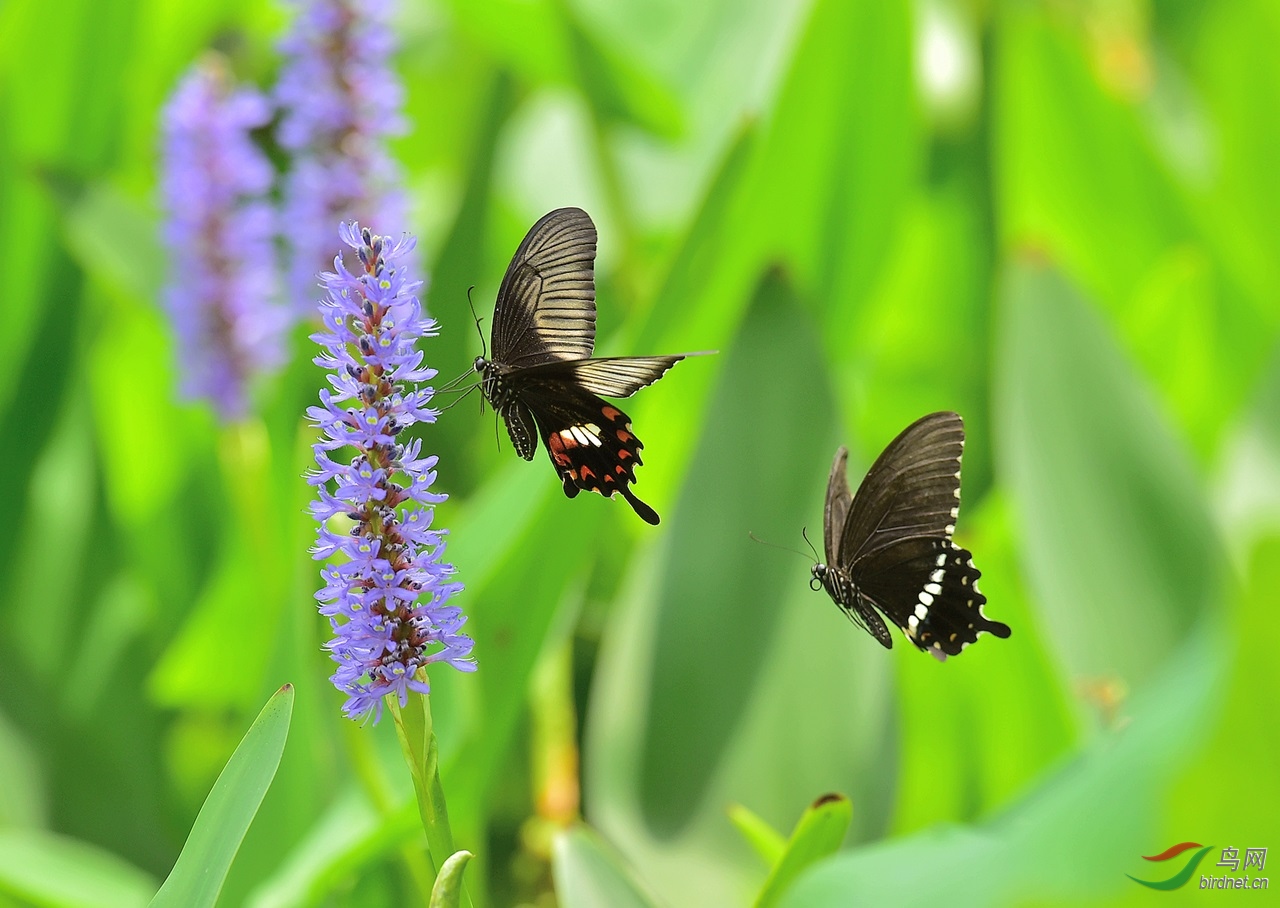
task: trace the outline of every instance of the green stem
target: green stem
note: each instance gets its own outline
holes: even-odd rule
[[[364,729],[351,722],[344,722],[349,752],[356,775],[375,810],[384,819],[392,816],[396,809],[396,798],[387,782],[369,743],[370,738]],[[418,893],[420,901],[424,903],[429,900],[433,887],[434,870],[423,861],[420,846],[407,842],[399,850],[400,858],[406,873]]]
[[[424,695],[411,695],[403,709],[394,697],[391,701],[391,712],[415,789],[420,816],[427,839],[429,856],[436,874],[455,850],[447,812],[445,797],[439,774],[437,745],[433,729],[429,698]],[[470,900],[464,889],[460,905],[470,906]]]

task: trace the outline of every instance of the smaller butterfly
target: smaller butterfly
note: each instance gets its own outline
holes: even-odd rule
[[[893,643],[881,613],[901,629],[913,645],[942,659],[958,654],[984,631],[1005,639],[1012,633],[1006,624],[986,618],[981,609],[987,598],[976,587],[981,572],[974,566],[971,553],[952,542],[960,501],[960,472],[964,438],[963,422],[956,412],[934,412],[914,422],[887,446],[863,479],[856,495],[851,495],[846,476],[847,448],[839,447],[830,473],[824,511],[824,545],[827,562],[813,565],[811,587],[824,588],[846,615],[888,649]]]
[[[643,520],[656,526],[659,514],[631,491],[642,446],[625,411],[599,397],[623,398],[652,383],[688,354],[638,357],[592,358],[596,321],[594,270],[597,231],[586,211],[564,207],[548,213],[531,228],[516,251],[499,288],[492,325],[492,358],[477,357],[473,368],[482,375],[482,394],[505,421],[514,449],[524,460],[532,460],[537,448],[535,425],[568,498],[585,489],[609,498],[620,493]]]

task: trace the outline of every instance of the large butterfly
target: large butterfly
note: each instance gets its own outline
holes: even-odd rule
[[[893,645],[891,636],[878,611],[903,630],[911,644],[940,658],[957,655],[983,631],[1005,639],[1012,633],[1007,625],[987,619],[981,610],[987,599],[976,588],[981,573],[973,564],[971,553],[952,542],[960,501],[960,474],[964,435],[962,418],[954,412],[936,412],[917,420],[892,441],[871,467],[855,495],[851,495],[846,476],[847,448],[839,447],[829,477],[824,514],[824,541],[827,564],[814,564],[812,584],[815,590],[822,586],[854,623],[864,628],[887,649]]]
[[[576,208],[560,208],[545,215],[528,231],[507,269],[498,292],[492,324],[492,358],[477,357],[473,368],[482,375],[482,394],[504,419],[516,453],[531,461],[536,451],[535,425],[568,497],[574,498],[581,489],[611,497],[619,492],[645,522],[659,524],[659,515],[630,490],[643,446],[633,432],[628,414],[599,396],[623,398],[650,384],[687,355],[593,358],[596,315],[594,273],[597,233],[588,213]]]

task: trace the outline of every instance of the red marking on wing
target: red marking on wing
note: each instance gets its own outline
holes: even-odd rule
[[[624,448],[624,449],[619,450],[618,454],[619,460],[634,456],[630,450]]]
[[[624,429],[618,429],[615,436],[620,443],[625,443],[636,437]]]
[[[571,460],[565,452],[565,446],[562,437],[557,433],[551,433],[548,437],[547,443],[553,460],[558,466],[566,466]]]
[[[622,416],[621,411],[611,406],[606,405],[602,408],[601,412],[604,418],[612,422]]]
[[[580,473],[582,480],[596,477],[594,473],[589,466],[583,465],[580,469]]]

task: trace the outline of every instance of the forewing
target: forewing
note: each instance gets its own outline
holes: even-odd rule
[[[632,433],[630,418],[617,407],[574,385],[558,381],[529,385],[523,397],[529,405],[550,458],[568,497],[574,497],[581,490],[597,492],[608,498],[619,492],[643,520],[652,524],[660,522],[657,513],[634,495],[629,486],[635,482],[635,468],[643,463],[639,454],[644,444]]]
[[[846,467],[848,452],[847,447],[841,446],[837,451],[829,476],[824,511],[824,549],[828,566],[836,566],[839,543],[852,497],[846,475]]]
[[[625,398],[656,381],[676,363],[685,358],[685,354],[679,355],[635,357],[617,357],[553,362],[521,371],[521,379],[532,381],[556,379],[572,383],[592,394],[616,398]]]
[[[944,537],[950,539],[958,513],[961,458],[964,440],[963,423],[958,414],[940,411],[923,417],[905,429],[884,451],[869,470],[852,501],[842,533],[836,563],[850,571],[856,583],[859,578],[859,562],[893,546],[912,540],[928,543]]]
[[[597,241],[596,229],[587,213],[578,208],[561,208],[548,213],[532,227],[518,248],[501,283],[495,307],[492,337],[494,360],[511,367],[522,368],[548,362],[589,358],[594,348],[596,315],[594,277],[594,264]]]

